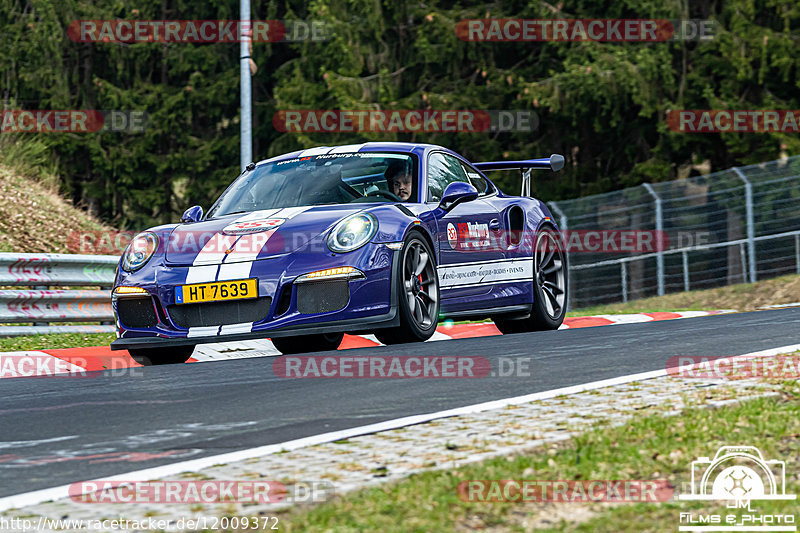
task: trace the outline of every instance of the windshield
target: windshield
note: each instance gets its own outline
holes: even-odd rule
[[[242,212],[289,207],[374,202],[417,202],[415,165],[408,154],[368,153],[327,154],[297,158],[261,165],[237,179],[234,183],[219,199],[209,213],[208,218]]]

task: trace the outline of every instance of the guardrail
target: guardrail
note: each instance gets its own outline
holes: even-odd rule
[[[110,289],[113,284],[118,257],[114,256],[59,254],[30,254],[0,253],[0,286],[13,287],[31,287],[31,289],[0,289],[0,324],[17,324],[32,323],[32,326],[0,326],[0,336],[9,336],[56,333],[94,333],[114,331]],[[101,325],[65,325],[51,326],[50,322],[99,322]],[[82,287],[82,289],[50,289],[50,287],[74,287]],[[100,287],[97,289],[88,289],[84,287]]]

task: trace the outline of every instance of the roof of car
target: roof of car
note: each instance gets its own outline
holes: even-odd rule
[[[300,150],[270,158],[259,162],[258,165],[302,157],[335,153],[374,152],[386,151],[389,152],[402,152],[413,153],[420,155],[427,151],[435,149],[458,155],[450,149],[437,145],[421,143],[391,142],[365,142],[367,143],[333,146],[323,146]]]

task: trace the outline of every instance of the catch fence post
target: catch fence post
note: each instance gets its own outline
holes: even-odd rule
[[[687,292],[690,290],[689,272],[688,261],[688,255],[687,251],[683,251],[682,253],[683,273],[684,291]]]
[[[800,234],[796,234],[795,237],[796,259],[796,265],[797,273],[800,274]]]
[[[663,222],[662,201],[660,197],[655,191],[651,185],[643,182],[643,186],[654,199],[655,207],[655,217],[657,252],[657,286],[658,296],[665,295],[664,270],[663,243]]]
[[[757,267],[755,245],[755,232],[754,223],[753,200],[752,185],[743,172],[737,167],[732,167],[732,169],[745,184],[746,216],[747,233],[749,261],[749,281],[753,284],[757,279]]]
[[[626,264],[624,260],[620,262],[621,275],[621,279],[622,295],[623,303],[627,303],[628,299],[627,288],[627,277]]]

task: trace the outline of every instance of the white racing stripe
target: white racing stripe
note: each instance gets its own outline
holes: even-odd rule
[[[275,231],[276,230],[269,230],[267,231],[242,235],[232,248],[231,253],[224,256],[224,264],[229,264],[239,262],[250,262],[254,261]]]
[[[336,147],[327,152],[329,154],[352,153],[359,152],[360,149],[365,146],[365,142],[361,144],[355,144],[339,146]]]
[[[251,332],[253,324],[253,322],[249,322],[245,323],[242,323],[223,325],[220,330],[220,335],[232,334],[247,333]]]
[[[221,233],[216,233],[204,246],[202,250],[198,253],[193,262],[193,266],[208,265],[217,265],[221,264],[226,255],[225,251],[232,247],[239,237],[235,235],[225,235]]]
[[[253,267],[256,259],[276,230],[238,236],[216,233],[205,245],[195,258],[192,265],[188,270],[185,284],[203,283],[250,278],[253,277]],[[285,208],[254,211],[236,219],[235,223],[245,222],[267,218],[279,218],[288,220],[310,209],[311,205]],[[198,327],[190,328],[187,337],[197,337],[213,335],[222,335],[251,332],[253,322],[221,326]],[[224,253],[231,248],[231,253]]]
[[[205,326],[203,327],[190,327],[187,337],[196,337],[209,336],[218,334],[219,326]]]
[[[273,209],[259,210],[251,212],[236,219],[232,224],[276,217],[277,219],[277,214],[280,210],[278,207]]]
[[[252,265],[252,261],[247,262],[225,263],[219,266],[219,272],[217,277],[217,281],[244,279],[246,279],[250,277]]]
[[[193,266],[210,265],[217,265],[221,264],[227,255],[225,251],[231,248],[236,243],[239,236],[235,235],[225,235],[219,232],[210,239],[198,253],[193,262]],[[247,222],[253,220],[268,218],[280,210],[278,209],[270,209],[251,212],[236,219],[233,223]],[[204,278],[200,281],[185,282],[189,283],[215,281],[215,278],[208,279],[207,270],[202,275],[195,273],[194,275]]]
[[[230,254],[226,254],[222,262],[229,263],[248,261],[254,261],[263,250],[263,249],[276,230],[275,229],[257,233],[243,235],[234,245]],[[311,208],[310,206],[300,206],[264,211],[258,211],[241,219],[237,219],[236,223],[267,218],[289,220]]]
[[[219,267],[216,265],[208,265],[206,266],[195,266],[189,267],[186,279],[185,284],[203,283],[215,281]]]
[[[318,147],[307,149],[300,153],[297,157],[305,157],[310,156],[327,154],[331,150],[331,146],[321,146],[323,147]]]
[[[668,369],[634,374],[531,394],[497,400],[431,413],[410,416],[348,429],[326,433],[264,446],[170,464],[162,466],[130,472],[96,480],[86,480],[87,483],[103,481],[147,481],[176,475],[186,472],[195,472],[215,465],[241,461],[285,451],[289,451],[367,434],[390,430],[448,417],[466,415],[542,400],[623,384],[667,376]],[[70,484],[54,487],[0,498],[0,511],[34,505],[50,500],[58,500],[70,497]],[[800,345],[796,344],[730,357],[767,357],[800,350]]]

